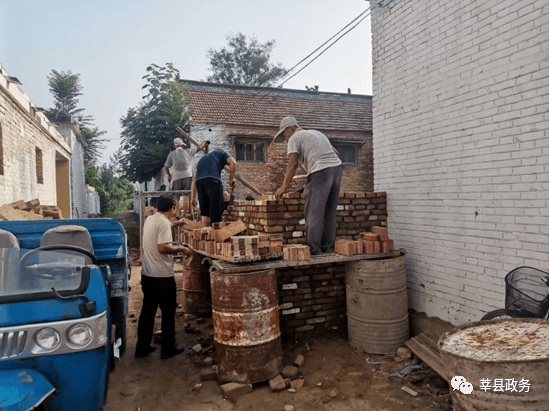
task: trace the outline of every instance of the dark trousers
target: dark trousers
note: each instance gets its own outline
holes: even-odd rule
[[[223,211],[223,187],[222,182],[214,178],[207,177],[196,181],[197,194],[200,205],[201,215],[210,218],[211,223],[221,222],[221,219]]]
[[[142,275],[141,283],[144,296],[143,303],[138,323],[138,337],[136,351],[145,350],[151,343],[153,334],[156,311],[159,306],[162,312],[162,351],[168,352],[174,349],[175,345],[175,312],[177,304],[176,299],[176,285],[174,277],[158,278]]]
[[[323,252],[328,253],[333,251],[336,238],[337,225],[336,220],[336,215],[342,178],[342,167],[340,166],[329,168],[310,174],[308,177],[304,192],[306,196],[305,212],[307,243],[313,253]]]

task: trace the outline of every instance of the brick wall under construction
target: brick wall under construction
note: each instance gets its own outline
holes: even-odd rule
[[[340,263],[277,269],[281,333],[284,340],[305,340],[309,338],[331,335],[338,335],[344,338],[347,332],[345,283],[345,264]],[[282,233],[286,244],[306,244],[304,212],[305,200],[303,195],[296,193],[289,193],[279,200],[236,201],[224,214],[224,218],[229,221],[241,219],[248,227],[250,234],[259,233]],[[369,232],[373,226],[387,226],[386,193],[341,192],[337,214],[337,237],[359,239],[361,232]]]

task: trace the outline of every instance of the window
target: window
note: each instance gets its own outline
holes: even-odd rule
[[[248,142],[242,141],[235,143],[236,151],[236,161],[247,162],[265,162],[266,154],[266,142]]]
[[[2,130],[2,126],[0,123],[0,175],[4,175],[4,171],[3,154],[3,141]]]
[[[333,143],[334,148],[338,151],[341,160],[343,164],[357,164],[357,145],[353,144],[343,144]]]
[[[37,182],[38,184],[42,184],[44,183],[43,176],[43,161],[42,152],[43,151],[38,148],[36,148],[36,166]]]

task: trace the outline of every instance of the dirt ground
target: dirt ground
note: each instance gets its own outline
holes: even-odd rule
[[[127,351],[110,375],[108,396],[105,411],[171,411],[182,410],[205,411],[283,411],[287,405],[292,405],[295,411],[313,410],[317,411],[420,410],[451,410],[451,405],[448,386],[444,380],[431,370],[427,369],[409,375],[403,378],[389,377],[389,374],[399,371],[411,361],[392,357],[366,354],[353,349],[348,342],[338,338],[310,341],[300,344],[284,344],[284,365],[292,363],[298,354],[305,355],[305,363],[299,370],[306,383],[294,393],[286,391],[274,393],[270,391],[268,383],[254,384],[254,390],[233,400],[224,400],[217,381],[200,381],[199,374],[201,368],[206,368],[205,360],[208,356],[215,360],[213,337],[213,327],[211,318],[199,319],[185,319],[183,312],[179,308],[176,315],[176,336],[178,345],[184,345],[186,352],[167,360],[160,360],[160,347],[146,358],[134,359],[137,325],[142,299],[140,284],[140,267],[133,265],[132,272],[129,314],[127,330],[128,338]],[[419,393],[416,398],[401,389],[404,385]],[[198,343],[205,349],[199,354],[191,349]],[[381,364],[371,365],[364,362],[367,357]],[[160,329],[161,319],[157,313],[156,330]],[[203,383],[199,390],[194,386]],[[176,271],[182,268],[176,264]]]

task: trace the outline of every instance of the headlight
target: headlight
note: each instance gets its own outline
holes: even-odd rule
[[[104,344],[107,340],[107,329],[108,327],[107,312],[104,312],[101,316],[96,319],[96,322],[98,333],[97,343],[99,346]]]
[[[74,345],[82,348],[88,345],[92,341],[93,337],[93,332],[90,326],[86,324],[76,324],[69,329],[67,333],[68,340]]]
[[[55,329],[51,328],[43,328],[36,333],[35,338],[36,343],[43,349],[48,351],[57,349],[61,343],[61,339],[59,333]]]

